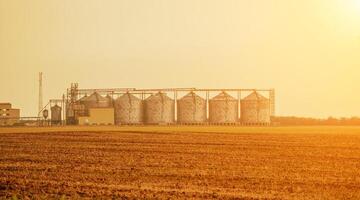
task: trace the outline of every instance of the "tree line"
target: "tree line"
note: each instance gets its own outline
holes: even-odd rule
[[[326,119],[310,118],[303,117],[287,116],[283,116],[279,117],[272,117],[272,123],[276,125],[326,125],[336,125],[343,126],[360,125],[360,117],[342,118],[338,118],[330,117]]]

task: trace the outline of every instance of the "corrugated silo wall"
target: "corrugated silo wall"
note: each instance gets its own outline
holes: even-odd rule
[[[242,100],[241,103],[241,121],[242,123],[251,125],[254,124],[270,124],[270,104],[269,100]]]
[[[160,123],[170,124],[174,123],[175,117],[174,100],[170,100],[169,98],[162,98],[159,96],[155,96],[155,98],[153,98],[145,100],[145,113],[146,123],[149,124],[162,124]]]
[[[135,97],[130,94],[125,94],[125,95],[119,98],[115,101],[115,116],[116,116],[115,120],[116,124],[120,125],[121,124],[142,124],[144,121],[144,104],[142,100]]]
[[[202,123],[206,122],[207,118],[207,105],[206,100],[201,98],[202,97],[195,96],[191,96],[193,97],[187,97],[183,99],[178,100],[177,103],[177,122],[180,123]]]
[[[51,109],[51,123],[54,124],[60,124],[62,119],[62,108],[60,106],[54,105],[56,106],[52,106]]]
[[[271,113],[270,110],[271,112],[270,105],[270,100],[263,100],[259,101],[259,113],[258,120],[259,118],[259,123],[266,124],[270,124],[271,122],[271,116],[270,118]]]
[[[234,123],[238,122],[238,101],[236,100],[210,100],[209,103],[209,119],[210,123]]]

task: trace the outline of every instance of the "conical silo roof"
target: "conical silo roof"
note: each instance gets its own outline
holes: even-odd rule
[[[131,102],[135,101],[139,101],[140,99],[134,95],[129,93],[125,93],[127,94],[124,94],[116,99],[115,101],[129,101]]]
[[[253,101],[264,100],[268,100],[268,99],[257,92],[256,91],[252,93],[243,99],[243,101]]]
[[[223,101],[227,101],[231,100],[230,101],[236,100],[235,98],[225,92],[222,92],[210,100],[215,100],[219,101],[217,100]]]
[[[85,106],[87,109],[92,108],[103,108],[110,107],[112,103],[107,97],[104,97],[99,94],[100,93],[95,92],[94,93],[87,97],[82,99],[80,102],[81,104],[85,105]]]
[[[95,92],[89,96],[88,97],[83,99],[83,101],[88,101],[97,102],[108,101],[108,100],[107,98],[100,95],[99,93]]]
[[[148,101],[149,101],[161,99],[163,101],[172,101],[172,99],[165,94],[167,93],[163,93],[159,92],[157,93],[152,95],[145,100]]]
[[[61,108],[59,105],[56,104],[50,108],[55,108],[56,109]]]
[[[192,99],[190,100],[197,99],[204,99],[195,93],[193,92],[191,92],[189,93],[180,99],[181,101],[185,100],[189,100]]]

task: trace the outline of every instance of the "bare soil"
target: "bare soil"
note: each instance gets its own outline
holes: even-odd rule
[[[19,199],[360,199],[360,128],[324,127],[321,133],[316,133],[316,129],[306,128],[294,133],[288,133],[289,127],[282,132],[275,128],[261,129],[258,134],[255,127],[250,131],[243,129],[224,129],[188,128],[168,128],[159,130],[143,127],[114,130],[90,129],[72,130],[68,128],[62,131],[39,129],[28,131],[0,130],[0,198],[7,199],[15,197]]]

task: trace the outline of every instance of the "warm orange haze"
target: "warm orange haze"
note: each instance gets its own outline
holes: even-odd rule
[[[21,108],[21,116],[35,116],[37,111],[37,72],[44,71],[44,99],[54,98],[62,95],[70,82],[79,82],[83,88],[135,87],[142,88],[176,87],[219,88],[277,88],[277,115],[287,115],[321,117],[345,117],[358,116],[360,96],[355,92],[359,90],[360,15],[359,0],[351,0],[259,1],[240,1],[236,0],[222,1],[207,0],[189,1],[124,1],[98,1],[94,0],[58,1],[35,0],[31,1],[11,0],[13,1],[0,0],[0,58],[1,88],[0,102],[11,102],[15,108]]]
[[[360,0],[174,0],[0,0],[0,199],[316,199],[360,199],[360,75]]]

